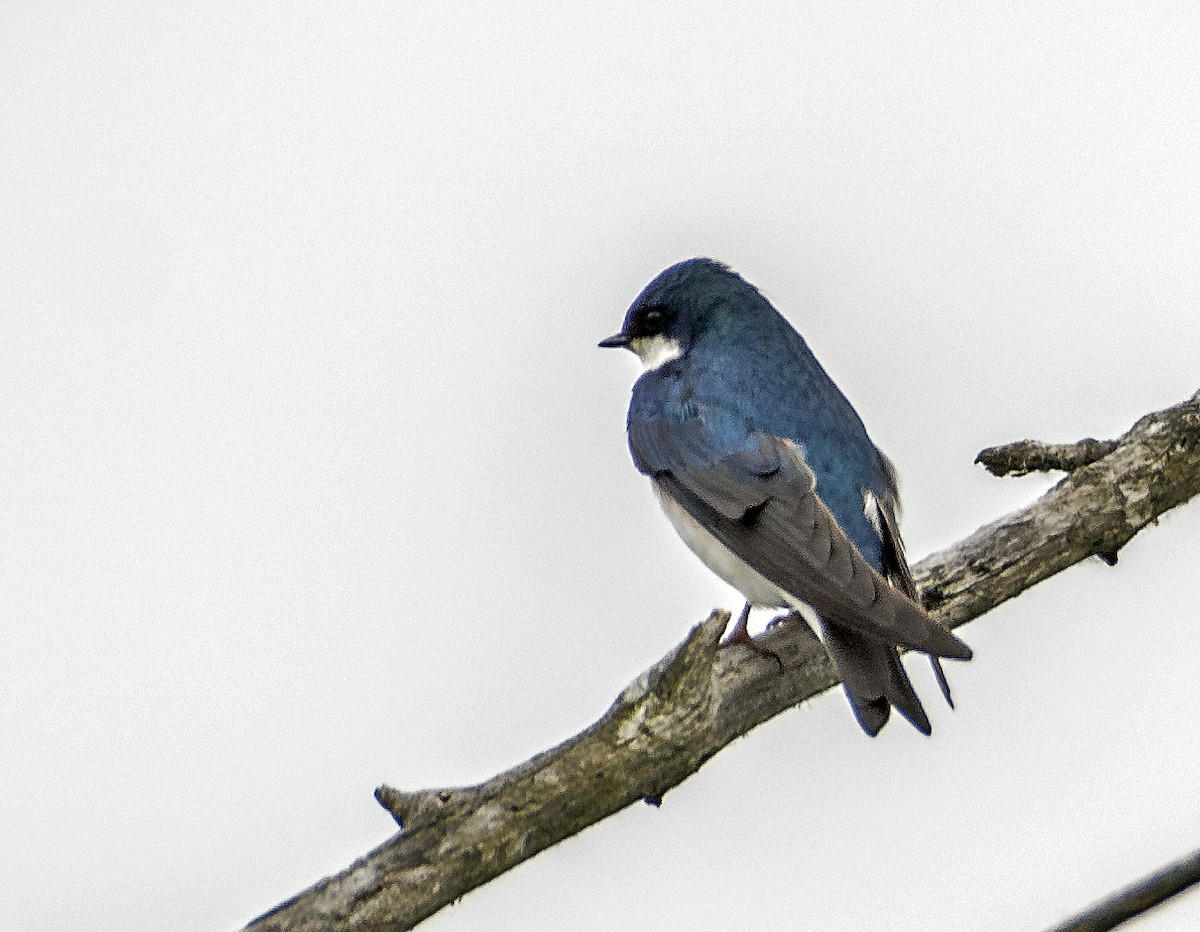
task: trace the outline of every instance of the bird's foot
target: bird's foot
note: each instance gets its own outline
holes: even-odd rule
[[[781,674],[784,670],[783,661],[777,653],[759,644],[748,632],[748,618],[751,604],[747,603],[733,629],[720,646],[724,648],[742,644],[757,656],[774,659],[779,666]]]

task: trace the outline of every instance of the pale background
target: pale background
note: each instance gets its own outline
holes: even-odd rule
[[[0,849],[0,929],[231,930],[387,838],[394,826],[370,795],[380,781],[411,788],[480,780],[581,729],[715,605],[741,604],[677,542],[624,448],[624,412],[637,360],[595,346],[659,269],[697,253],[725,259],[763,289],[801,330],[902,472],[910,553],[916,559],[1039,495],[1047,479],[994,480],[971,463],[979,448],[1028,436],[1059,441],[1118,435],[1143,413],[1181,401],[1200,387],[1200,16],[1192,4],[1027,3],[987,13],[972,4],[416,3],[121,5],[6,3],[0,16]],[[811,701],[737,742],[655,810],[638,805],[533,860],[428,922],[429,930],[1036,929],[1200,844],[1197,705],[1199,502],[1138,537],[1111,570],[1093,559],[962,630],[977,659],[949,667],[960,710],[942,708],[924,664],[911,664],[935,725],[931,740],[897,720],[872,742],[859,731],[840,692]],[[1200,928],[1196,893],[1141,923],[1144,930]]]

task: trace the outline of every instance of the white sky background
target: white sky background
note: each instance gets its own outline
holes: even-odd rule
[[[1109,437],[1199,388],[1200,178],[1200,16],[1191,4],[1032,4],[987,13],[964,4],[819,4],[433,4],[151,4],[101,12],[8,3],[0,20],[0,710],[0,929],[231,930],[388,838],[395,826],[370,795],[380,781],[408,788],[481,780],[578,731],[715,605],[741,605],[679,543],[629,460],[622,431],[635,358],[594,347],[663,266],[698,253],[724,259],[764,289],[807,338],[902,472],[909,553],[916,559],[1039,495],[1047,479],[993,480],[971,463],[979,448],[1020,438]],[[430,920],[427,929],[1035,929],[1200,844],[1195,602],[1200,506],[1193,502],[1135,540],[1115,567],[1080,565],[962,630],[977,659],[949,667],[959,711],[944,709],[923,663],[910,664],[935,724],[931,740],[897,720],[875,741],[861,734],[840,691],[810,702],[737,741],[656,810],[638,805],[546,853]],[[1141,922],[1145,931],[1200,927],[1196,893]]]

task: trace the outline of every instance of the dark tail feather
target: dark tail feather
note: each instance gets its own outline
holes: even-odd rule
[[[928,737],[931,733],[931,725],[903,665],[899,652],[896,647],[879,645],[882,662],[886,664],[889,687],[885,696],[911,724]]]
[[[892,705],[917,729],[927,735],[931,733],[930,723],[902,664],[898,650],[894,647],[866,637],[842,626],[825,623],[823,627],[825,643],[843,680],[843,686],[859,724],[868,735],[875,736],[888,720]]]
[[[942,694],[949,707],[954,710],[955,706],[948,682],[939,658],[935,656],[930,656],[931,665],[936,679]]]

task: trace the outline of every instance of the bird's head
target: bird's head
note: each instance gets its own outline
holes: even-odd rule
[[[745,323],[744,313],[759,302],[765,303],[755,288],[723,264],[707,258],[695,258],[677,264],[667,269],[651,281],[628,309],[621,332],[598,343],[600,347],[624,347],[636,353],[648,370],[656,369],[688,353],[697,342],[708,333],[728,329],[724,324]]]

